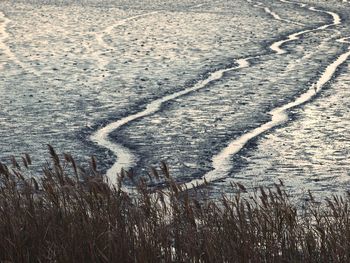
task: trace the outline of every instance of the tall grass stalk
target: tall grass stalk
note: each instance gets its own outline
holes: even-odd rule
[[[313,201],[310,193],[310,203],[301,213],[283,189],[283,184],[279,182],[273,189],[260,188],[253,194],[247,194],[244,186],[239,184],[233,185],[236,193],[233,197],[224,195],[217,200],[207,199],[198,191],[195,195],[190,194],[180,187],[170,175],[167,166],[163,163],[160,169],[152,168],[148,178],[137,179],[132,173],[123,172],[118,178],[118,184],[114,186],[109,185],[98,171],[96,159],[92,158],[89,168],[82,169],[68,153],[60,157],[50,145],[51,163],[44,166],[42,174],[29,178],[24,171],[32,165],[29,155],[22,156],[21,164],[13,158],[10,166],[0,163],[0,262],[7,262],[316,262],[350,262],[350,196],[334,196],[324,201],[322,206]],[[131,195],[122,190],[125,178],[134,182],[136,191]],[[148,186],[150,181],[155,182],[159,180],[166,184],[168,191]]]

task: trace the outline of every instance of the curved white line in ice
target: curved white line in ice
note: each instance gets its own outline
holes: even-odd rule
[[[133,16],[126,18],[116,22],[116,23],[109,26],[100,32],[95,34],[97,35],[95,36],[98,43],[101,47],[105,49],[109,49],[112,48],[110,44],[109,44],[104,40],[104,36],[109,35],[110,35],[112,31],[116,28],[121,26],[124,25],[130,21],[135,20],[142,17],[150,16],[150,15],[158,13],[158,11],[151,11],[153,12],[149,12]]]
[[[274,43],[269,48],[278,54],[283,54],[287,52],[283,49],[280,47],[284,44],[291,41],[298,40],[301,35],[315,31],[327,29],[327,28],[335,25],[339,25],[341,23],[341,19],[339,15],[333,12],[321,10],[314,7],[309,7],[308,9],[312,11],[323,13],[325,13],[333,17],[333,22],[329,24],[323,25],[314,29],[310,29],[302,31],[292,34],[287,37],[287,39],[281,40]],[[297,3],[296,3],[284,0],[279,0],[282,2],[286,3],[299,4]],[[302,3],[298,5],[305,7]]]
[[[198,82],[193,86],[158,99],[148,104],[145,109],[141,111],[123,118],[108,125],[96,131],[90,138],[95,143],[112,151],[116,156],[116,161],[110,169],[106,173],[109,183],[116,184],[117,174],[123,169],[127,170],[136,164],[137,158],[130,150],[121,144],[111,141],[109,137],[110,133],[133,121],[147,116],[159,111],[162,105],[167,102],[201,89],[205,87],[212,82],[221,79],[226,72],[250,66],[249,60],[256,57],[250,57],[237,60],[238,66],[220,70],[210,73],[207,78]],[[303,103],[311,99],[315,94],[315,90],[313,86],[310,90],[295,101],[284,106],[271,111],[272,119],[271,121],[243,135],[232,142],[217,155],[212,158],[213,170],[200,179],[197,179],[185,184],[186,188],[191,188],[195,185],[203,184],[206,181],[211,181],[226,176],[230,168],[230,158],[244,147],[247,142],[253,138],[270,129],[283,123],[288,120],[287,110]],[[338,66],[344,62],[350,54],[350,50],[348,53],[344,54],[335,62],[329,66],[316,85],[317,89],[316,92],[319,92],[322,87],[333,75]],[[340,23],[340,18],[337,14],[320,10],[320,12],[324,12],[332,15],[334,19],[333,23],[325,26],[326,28],[334,24]],[[308,30],[290,35],[295,37],[313,30]],[[289,39],[277,42],[276,48],[280,46],[284,43],[290,41]],[[107,33],[114,28],[106,28]],[[285,52],[281,52],[276,51],[276,53],[281,54]],[[121,24],[125,23],[126,21],[121,22]]]
[[[95,37],[99,45],[103,48],[107,50],[113,48],[113,47],[104,40],[104,36],[109,35],[111,34],[112,30],[113,30],[118,27],[124,25],[128,22],[134,20],[144,17],[159,13],[161,11],[151,11],[153,12],[149,12],[129,17],[121,20],[107,27],[103,30],[98,33],[95,34]],[[189,9],[201,7],[207,4],[208,3],[202,3],[188,7]]]
[[[274,19],[282,21],[283,21],[285,20],[281,18],[277,13],[273,12],[270,8],[266,7],[263,7],[265,12],[271,15]]]
[[[251,139],[255,138],[263,133],[288,121],[289,117],[288,114],[288,110],[301,105],[309,101],[319,93],[320,93],[325,84],[331,80],[339,66],[343,64],[350,56],[350,46],[348,51],[342,54],[332,63],[327,67],[317,82],[310,86],[308,90],[294,101],[270,111],[271,121],[268,122],[260,126],[230,142],[224,149],[212,158],[212,163],[213,169],[201,178],[199,179],[195,179],[183,185],[185,188],[190,189],[204,184],[207,182],[213,181],[224,178],[228,175],[232,168],[232,157],[240,151]],[[338,42],[350,44],[350,42],[346,41],[348,38],[338,39]]]
[[[337,42],[342,43],[350,44],[350,42],[346,40],[349,39],[350,39],[350,37],[346,37],[344,38],[343,38],[336,40]]]
[[[34,71],[28,68],[24,63],[19,60],[15,54],[11,51],[10,47],[6,44],[6,40],[9,39],[9,35],[7,31],[8,24],[11,22],[5,15],[4,13],[0,11],[0,50],[2,50],[5,55],[6,56],[17,65],[21,67],[22,69],[34,74],[36,75],[38,74]],[[4,65],[0,62],[0,69],[3,69]]]
[[[263,6],[263,3],[259,2],[256,2],[258,3],[253,6],[264,9],[265,12],[270,15],[275,19],[283,22],[290,23],[302,26],[304,26],[306,25],[298,22],[297,22],[281,18],[277,13],[273,12],[270,8]],[[252,1],[247,1],[250,2]]]
[[[206,5],[206,3],[203,3],[195,5],[188,7],[192,9],[195,8],[201,7],[205,5]]]
[[[105,50],[106,51],[114,49],[112,45],[105,41],[104,37],[108,35],[111,35],[113,30],[128,23],[128,22],[159,13],[161,11],[151,11],[153,12],[149,12],[129,17],[121,20],[107,27],[103,30],[97,33],[95,33],[95,38],[99,46]],[[95,52],[95,57],[98,62],[98,66],[100,71],[104,71],[109,63],[110,63],[110,59],[105,54],[99,50],[99,51]],[[188,7],[190,9],[201,7],[207,4],[208,3],[202,3],[200,4],[199,4]],[[98,81],[102,81],[105,78],[110,75],[108,72],[104,72],[103,76],[98,78]]]
[[[294,2],[286,0],[280,0],[280,2],[286,3],[299,5],[299,6],[303,8],[308,6],[306,5],[308,4],[302,3]]]
[[[0,12],[0,48],[4,53],[6,56],[13,60],[14,55],[11,51],[9,47],[5,44],[6,39],[10,38],[9,37],[9,36],[6,29],[10,21],[4,14],[3,12]],[[3,64],[0,64],[1,69],[3,68]]]
[[[213,181],[224,178],[228,175],[232,168],[232,164],[231,160],[233,156],[243,149],[246,144],[252,139],[255,138],[263,133],[288,121],[288,110],[301,105],[309,101],[320,92],[325,84],[330,81],[339,66],[345,62],[350,57],[350,46],[349,51],[344,53],[337,58],[333,63],[328,66],[317,82],[312,85],[308,90],[294,101],[273,110],[269,112],[272,120],[260,126],[232,141],[216,155],[212,159],[212,170],[210,171],[201,178],[193,180],[182,185],[187,189],[191,189],[204,184],[207,182]],[[308,10],[326,13],[333,17],[333,23],[322,26],[315,29],[307,30],[292,34],[286,40],[278,41],[269,47],[278,54],[287,53],[279,47],[287,42],[297,39],[300,35],[317,30],[325,29],[333,25],[337,25],[341,23],[340,15],[330,12],[316,9],[311,6]],[[338,39],[338,42],[347,43],[346,38]],[[283,0],[279,0],[282,2],[295,4],[296,3]]]
[[[133,16],[123,19],[107,27],[101,31],[94,34],[98,45],[106,51],[115,49],[112,45],[105,41],[104,37],[108,35],[111,35],[113,30],[128,23],[128,22],[159,13],[161,11],[151,11],[153,12],[148,12]],[[93,55],[98,62],[98,66],[100,71],[105,71],[106,67],[110,63],[110,59],[108,59],[108,56],[99,50],[98,51],[93,53],[95,54]],[[201,7],[206,5],[209,3],[202,3],[187,7],[190,9]],[[107,72],[103,72],[105,73],[100,77],[98,79],[99,82],[110,75],[111,74]]]
[[[93,54],[95,55],[93,55],[98,63],[98,67],[100,71],[104,71],[111,60],[111,57],[110,57],[103,53],[105,53],[105,51],[113,50],[114,48],[113,46],[105,41],[104,37],[108,35],[111,35],[113,30],[118,27],[122,26],[133,20],[134,20],[154,14],[158,13],[160,11],[151,11],[153,12],[149,12],[129,17],[121,20],[107,27],[103,30],[97,33],[95,33],[95,38],[98,44],[104,51],[99,50]],[[104,72],[103,76],[98,78],[99,83],[101,81],[108,76],[109,76],[109,72]]]
[[[155,14],[159,13],[161,11],[151,11],[153,12],[149,12],[129,17],[121,20],[107,27],[103,30],[98,33],[95,34],[95,37],[99,45],[105,49],[107,49],[114,48],[104,40],[104,36],[109,35],[111,34],[112,30],[113,30],[118,27],[124,25],[128,22],[133,20],[137,20],[139,18],[146,17]],[[187,7],[190,9],[201,7],[207,4],[208,3],[202,3]]]
[[[116,161],[106,174],[110,183],[114,184],[116,181],[116,175],[123,169],[127,170],[136,164],[137,158],[130,150],[119,143],[110,140],[108,135],[112,132],[133,121],[155,113],[160,110],[161,107],[164,103],[175,99],[206,87],[211,82],[221,79],[226,72],[250,66],[249,60],[255,58],[253,57],[240,59],[235,62],[239,65],[229,68],[220,70],[210,73],[206,79],[201,80],[191,87],[171,94],[155,100],[149,103],[144,110],[141,111],[123,118],[115,122],[111,123],[99,130],[91,136],[91,140],[99,145],[111,150],[117,157]]]

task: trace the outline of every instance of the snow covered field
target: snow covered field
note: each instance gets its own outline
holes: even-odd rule
[[[164,159],[169,165],[173,176],[182,183],[202,183],[205,176],[214,192],[228,191],[230,182],[240,182],[247,186],[268,185],[282,178],[292,193],[301,193],[310,189],[322,195],[347,190],[350,176],[350,134],[347,129],[350,123],[350,79],[349,74],[350,38],[350,4],[339,1],[312,1],[294,2],[282,0],[190,1],[100,1],[94,0],[74,2],[33,0],[29,1],[0,1],[0,139],[0,159],[6,161],[12,155],[18,156],[28,151],[39,168],[47,152],[46,143],[52,144],[59,152],[69,152],[81,159],[96,155],[104,170],[112,179],[120,167],[133,168],[140,174]]]

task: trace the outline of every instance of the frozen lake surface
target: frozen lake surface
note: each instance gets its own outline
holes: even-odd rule
[[[249,187],[272,184],[282,178],[290,192],[299,195],[311,190],[323,196],[349,190],[350,168],[350,63],[350,4],[342,1],[237,0],[233,1],[178,0],[170,3],[162,1],[123,1],[93,0],[65,2],[56,0],[4,1],[0,2],[0,139],[0,159],[7,163],[10,157],[30,153],[34,162],[34,169],[41,166],[48,157],[46,144],[51,144],[60,152],[69,152],[80,160],[86,160],[92,155],[96,156],[102,169],[112,182],[122,167],[135,170],[137,174],[144,175],[150,166],[158,166],[161,160],[168,162],[173,177],[190,187],[208,180],[212,193],[230,192],[230,182],[239,182]]]

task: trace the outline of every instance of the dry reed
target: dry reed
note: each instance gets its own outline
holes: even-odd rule
[[[119,184],[112,187],[107,184],[102,175],[98,172],[96,160],[92,157],[89,169],[82,169],[69,154],[59,157],[51,146],[48,146],[52,162],[43,168],[43,173],[33,178],[26,176],[25,170],[32,165],[29,155],[23,156],[21,165],[13,158],[11,167],[0,163],[0,262],[319,262],[350,262],[350,196],[334,196],[320,205],[312,201],[310,194],[310,204],[301,211],[290,200],[281,183],[276,184],[274,189],[261,188],[253,194],[247,194],[244,185],[234,185],[237,194],[231,197],[224,195],[216,201],[201,198],[200,193],[193,195],[185,191],[171,178],[167,167],[163,162],[160,169],[152,169],[148,179],[138,179],[130,173],[123,172],[119,177]],[[132,195],[123,191],[122,185],[125,178],[135,182],[136,192]],[[155,181],[160,180],[167,186],[168,191],[148,187],[149,180]]]

